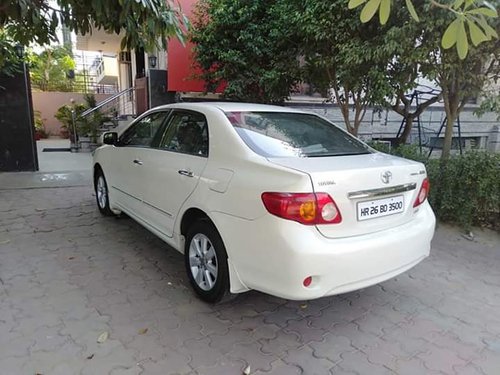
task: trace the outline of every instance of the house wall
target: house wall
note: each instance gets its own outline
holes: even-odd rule
[[[33,102],[34,111],[40,111],[42,120],[44,121],[46,131],[51,135],[59,135],[61,128],[61,124],[54,116],[58,109],[62,106],[67,104],[71,104],[71,98],[77,103],[84,103],[84,93],[58,92],[32,92]],[[98,103],[111,96],[111,94],[94,94]]]

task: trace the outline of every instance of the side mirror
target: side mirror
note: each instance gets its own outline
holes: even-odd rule
[[[118,142],[118,133],[114,132],[107,132],[103,134],[103,144],[112,145],[116,145]]]

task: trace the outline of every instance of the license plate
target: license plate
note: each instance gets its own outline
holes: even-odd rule
[[[390,215],[400,213],[404,211],[404,197],[402,195],[398,196],[370,201],[359,202],[357,205],[357,213],[358,221],[381,217]]]

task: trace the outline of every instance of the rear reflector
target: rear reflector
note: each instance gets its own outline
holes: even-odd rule
[[[412,207],[416,207],[420,205],[427,199],[429,192],[430,188],[430,184],[428,178],[425,178],[422,183],[422,185],[416,200],[415,201]]]
[[[326,193],[287,193],[267,192],[262,194],[262,200],[268,212],[276,216],[286,219],[296,221],[305,225],[332,224],[340,223],[342,219],[339,209],[332,198]]]
[[[303,284],[305,287],[309,287],[311,285],[312,281],[312,277],[310,276],[309,276],[305,278],[303,282]]]

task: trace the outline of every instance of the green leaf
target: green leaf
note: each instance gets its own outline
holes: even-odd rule
[[[489,39],[483,32],[474,22],[474,21],[468,19],[467,21],[469,28],[471,40],[474,46],[476,46],[485,41],[489,40]]]
[[[371,20],[379,7],[381,0],[369,0],[367,4],[364,7],[361,12],[360,19],[362,23],[365,23]]]
[[[493,10],[496,10],[495,4],[494,6],[491,2],[487,1],[483,1],[482,4],[489,8]]]
[[[463,4],[465,0],[455,0],[455,2],[452,7],[454,8],[452,9],[457,9],[461,7]]]
[[[444,49],[448,49],[452,47],[457,41],[457,34],[460,21],[459,19],[455,19],[447,28],[442,37],[441,44]]]
[[[470,10],[465,13],[470,14],[481,14],[485,16],[492,17],[497,17],[498,15],[497,11],[493,9],[482,7],[481,8],[477,8]]]
[[[419,22],[419,18],[417,13],[412,2],[412,0],[404,0],[406,1],[406,5],[411,16],[415,21]]]
[[[476,0],[465,0],[465,5],[463,9],[466,10],[470,8],[470,7],[476,3]]]
[[[350,0],[348,4],[348,9],[353,9],[357,7],[366,2],[366,0]]]
[[[380,24],[385,25],[389,17],[391,8],[391,1],[393,0],[381,0],[380,8],[379,13]]]
[[[485,32],[485,33],[488,38],[488,40],[492,38],[492,37],[497,38],[498,38],[498,34],[497,34],[496,30],[491,27],[484,18],[477,18],[478,22]]]
[[[462,60],[467,56],[468,50],[468,40],[465,28],[465,24],[463,20],[459,18],[457,37],[456,35],[457,50],[459,58]]]

